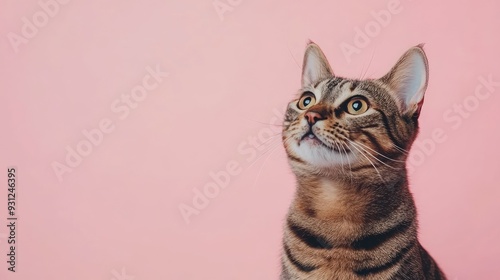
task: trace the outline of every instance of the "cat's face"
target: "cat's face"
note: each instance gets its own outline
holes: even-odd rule
[[[407,152],[416,136],[418,128],[417,119],[422,105],[428,77],[427,60],[421,47],[415,47],[406,52],[388,74],[378,80],[353,80],[334,76],[324,55],[316,44],[311,43],[306,50],[303,69],[302,88],[297,97],[289,103],[284,122],[283,135],[283,142],[292,165],[304,165],[308,167],[352,170],[358,168],[382,165],[393,166],[404,162]]]

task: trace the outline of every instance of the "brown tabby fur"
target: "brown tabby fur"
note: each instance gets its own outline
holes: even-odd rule
[[[417,240],[417,221],[415,204],[409,188],[405,163],[410,148],[418,132],[418,118],[424,97],[413,102],[406,102],[400,92],[404,89],[404,82],[411,78],[407,69],[411,69],[413,57],[421,58],[425,65],[425,82],[422,86],[424,91],[427,85],[428,73],[427,60],[421,45],[414,47],[405,53],[389,73],[380,79],[354,80],[334,76],[326,59],[317,45],[310,43],[306,51],[303,73],[307,76],[306,60],[313,56],[319,59],[317,75],[312,82],[303,77],[303,88],[296,99],[291,102],[285,116],[283,132],[283,142],[289,158],[289,162],[297,180],[296,194],[289,210],[284,230],[281,280],[312,279],[316,280],[385,279],[447,279],[436,263]],[[297,152],[298,147],[308,144],[301,140],[310,128],[322,143],[317,141],[310,145],[316,150],[337,155],[338,164],[325,164],[331,157],[325,157],[317,162]],[[351,117],[341,106],[353,96],[361,96],[367,100],[371,109],[364,114]],[[296,105],[302,93],[308,91],[321,94],[313,105],[304,110],[298,109]],[[305,117],[306,112],[315,112],[324,117],[311,126]]]

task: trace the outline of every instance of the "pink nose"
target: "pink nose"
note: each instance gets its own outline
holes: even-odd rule
[[[305,117],[308,123],[312,125],[313,124],[314,124],[318,121],[324,119],[318,112],[310,111],[305,114]]]

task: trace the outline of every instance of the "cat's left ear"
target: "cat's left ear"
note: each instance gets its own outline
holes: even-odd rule
[[[302,86],[303,88],[323,79],[330,78],[333,76],[333,72],[326,57],[318,45],[310,41],[307,47],[304,55],[302,71]]]
[[[409,49],[398,61],[394,67],[383,77],[379,79],[388,85],[394,92],[399,103],[402,114],[418,118],[424,100],[424,96],[428,83],[428,78],[429,74],[428,67],[428,61],[423,49],[423,45],[419,45]]]

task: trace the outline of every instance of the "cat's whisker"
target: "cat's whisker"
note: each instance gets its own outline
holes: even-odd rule
[[[336,145],[340,155],[341,159],[341,165],[342,171],[345,175],[344,165],[342,152],[341,152],[339,144],[335,141],[334,140],[335,145]]]
[[[368,146],[364,144],[357,142],[355,142],[355,143],[364,147],[368,149],[385,158],[392,161],[401,163],[405,163],[405,161],[393,159],[393,158],[388,157],[381,153],[375,150],[374,150]]]
[[[258,145],[254,147],[257,148],[257,149],[261,147],[269,144],[274,141],[278,139],[277,137],[281,135],[281,133],[277,133],[279,134],[272,135],[272,136],[261,143]]]
[[[286,125],[273,123],[268,123],[255,120],[250,119],[246,119],[246,120],[262,124],[267,125],[278,126],[283,127]]]
[[[269,152],[277,149],[277,148],[282,144],[279,143],[275,144],[271,147],[269,149],[265,150],[255,159],[253,161],[247,168],[249,168],[253,166],[256,163],[265,155]]]
[[[264,160],[264,161],[261,166],[259,170],[252,186],[252,188],[254,187],[257,182],[258,178],[259,178],[264,166],[265,166],[265,165],[267,161],[273,153],[277,151],[276,147],[275,149],[270,152]]]
[[[271,141],[267,147],[262,150],[263,155],[264,154],[273,149],[277,148],[277,147],[281,146],[281,141],[274,142],[276,141]]]
[[[400,151],[407,155],[409,154],[409,151],[406,150],[401,147],[400,147],[396,144],[393,143],[393,146]]]
[[[373,162],[360,150],[354,145],[352,147],[356,149],[360,154],[366,158],[373,167],[382,181],[385,182],[382,177],[381,174]]]
[[[302,68],[297,61],[293,55],[288,45],[287,44],[287,48],[292,58],[299,69],[300,69]]]
[[[361,146],[357,145],[360,143],[357,143],[351,140],[347,139],[351,144],[357,146],[364,151],[364,152],[372,157],[379,162],[392,169],[397,170],[399,169],[392,166],[385,163],[372,154]]]
[[[290,135],[284,139],[284,143],[286,141],[288,141],[292,139],[300,139],[301,137],[300,138],[301,134],[300,136],[301,132],[299,131]]]
[[[288,136],[284,135],[283,134],[284,138],[282,138],[283,142],[287,141],[292,138],[296,136],[297,135],[299,134],[297,133],[289,133],[289,134]]]
[[[369,68],[371,65],[374,55],[374,51],[373,50],[372,55],[369,61],[368,65],[365,70],[363,74],[361,75],[361,79],[364,79],[366,75],[368,72]]]
[[[349,167],[350,171],[349,173],[351,181],[351,185],[353,183],[352,170],[351,164],[349,160],[347,159],[347,160]],[[346,150],[344,146],[345,145],[341,145],[341,146],[344,151],[346,155],[346,159],[347,157],[347,155],[348,155]],[[350,149],[348,146],[346,147]],[[352,152],[351,149],[350,151]]]

